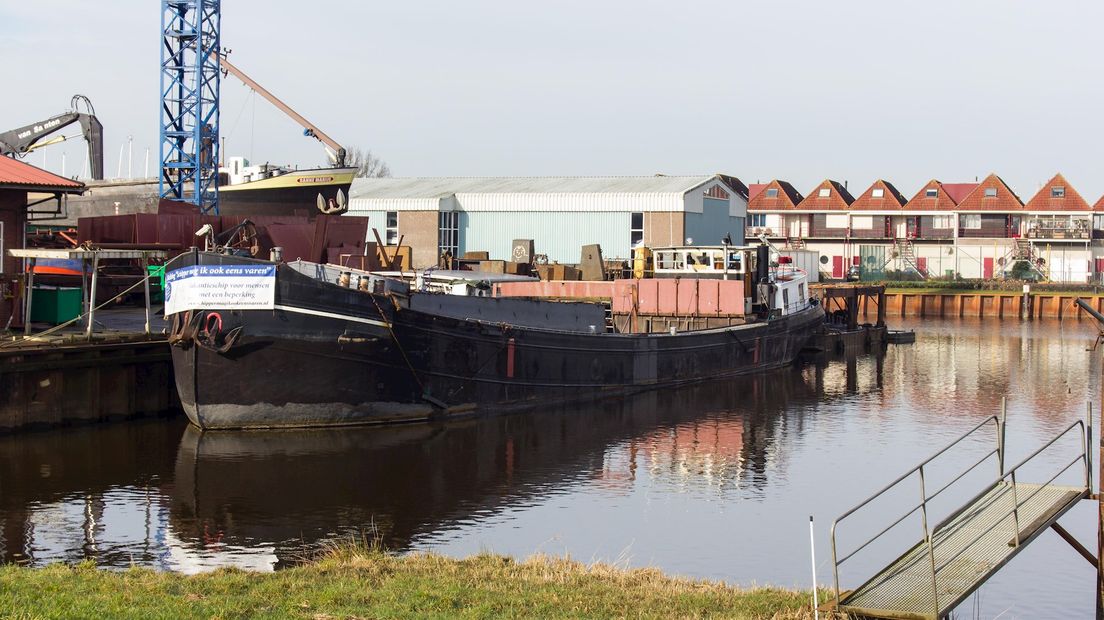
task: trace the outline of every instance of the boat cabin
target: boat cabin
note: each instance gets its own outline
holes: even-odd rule
[[[686,277],[743,280],[747,273],[754,273],[755,255],[755,248],[747,246],[682,246],[676,247],[656,248],[652,250],[654,278],[677,278]]]

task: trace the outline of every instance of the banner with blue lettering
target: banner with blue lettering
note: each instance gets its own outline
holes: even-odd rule
[[[273,309],[275,301],[276,265],[196,265],[168,271],[165,278],[165,315],[191,310]]]

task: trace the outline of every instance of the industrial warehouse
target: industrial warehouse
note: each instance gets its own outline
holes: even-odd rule
[[[440,254],[447,252],[457,257],[473,251],[487,251],[492,259],[509,259],[512,239],[534,239],[537,252],[552,262],[571,264],[579,262],[581,246],[599,244],[605,256],[628,259],[638,243],[651,247],[687,245],[720,245],[724,237],[744,239],[748,189],[737,178],[720,175],[682,176],[651,176],[597,177],[364,178],[355,180],[350,190],[348,216],[366,216],[387,245],[410,245],[415,268],[437,265]]]

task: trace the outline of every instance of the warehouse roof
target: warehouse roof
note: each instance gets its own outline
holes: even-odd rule
[[[718,175],[680,176],[650,176],[570,177],[423,177],[395,178],[361,178],[354,181],[350,189],[350,199],[398,199],[441,198],[456,194],[478,194],[501,193],[530,194],[563,194],[606,193],[629,194],[652,193],[683,194],[705,183],[719,179]]]

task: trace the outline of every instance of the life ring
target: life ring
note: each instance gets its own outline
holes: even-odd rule
[[[204,328],[203,333],[207,336],[212,337],[216,336],[222,332],[222,320],[220,314],[216,312],[210,312],[207,316],[204,322]],[[214,330],[212,330],[212,323],[214,323]]]

